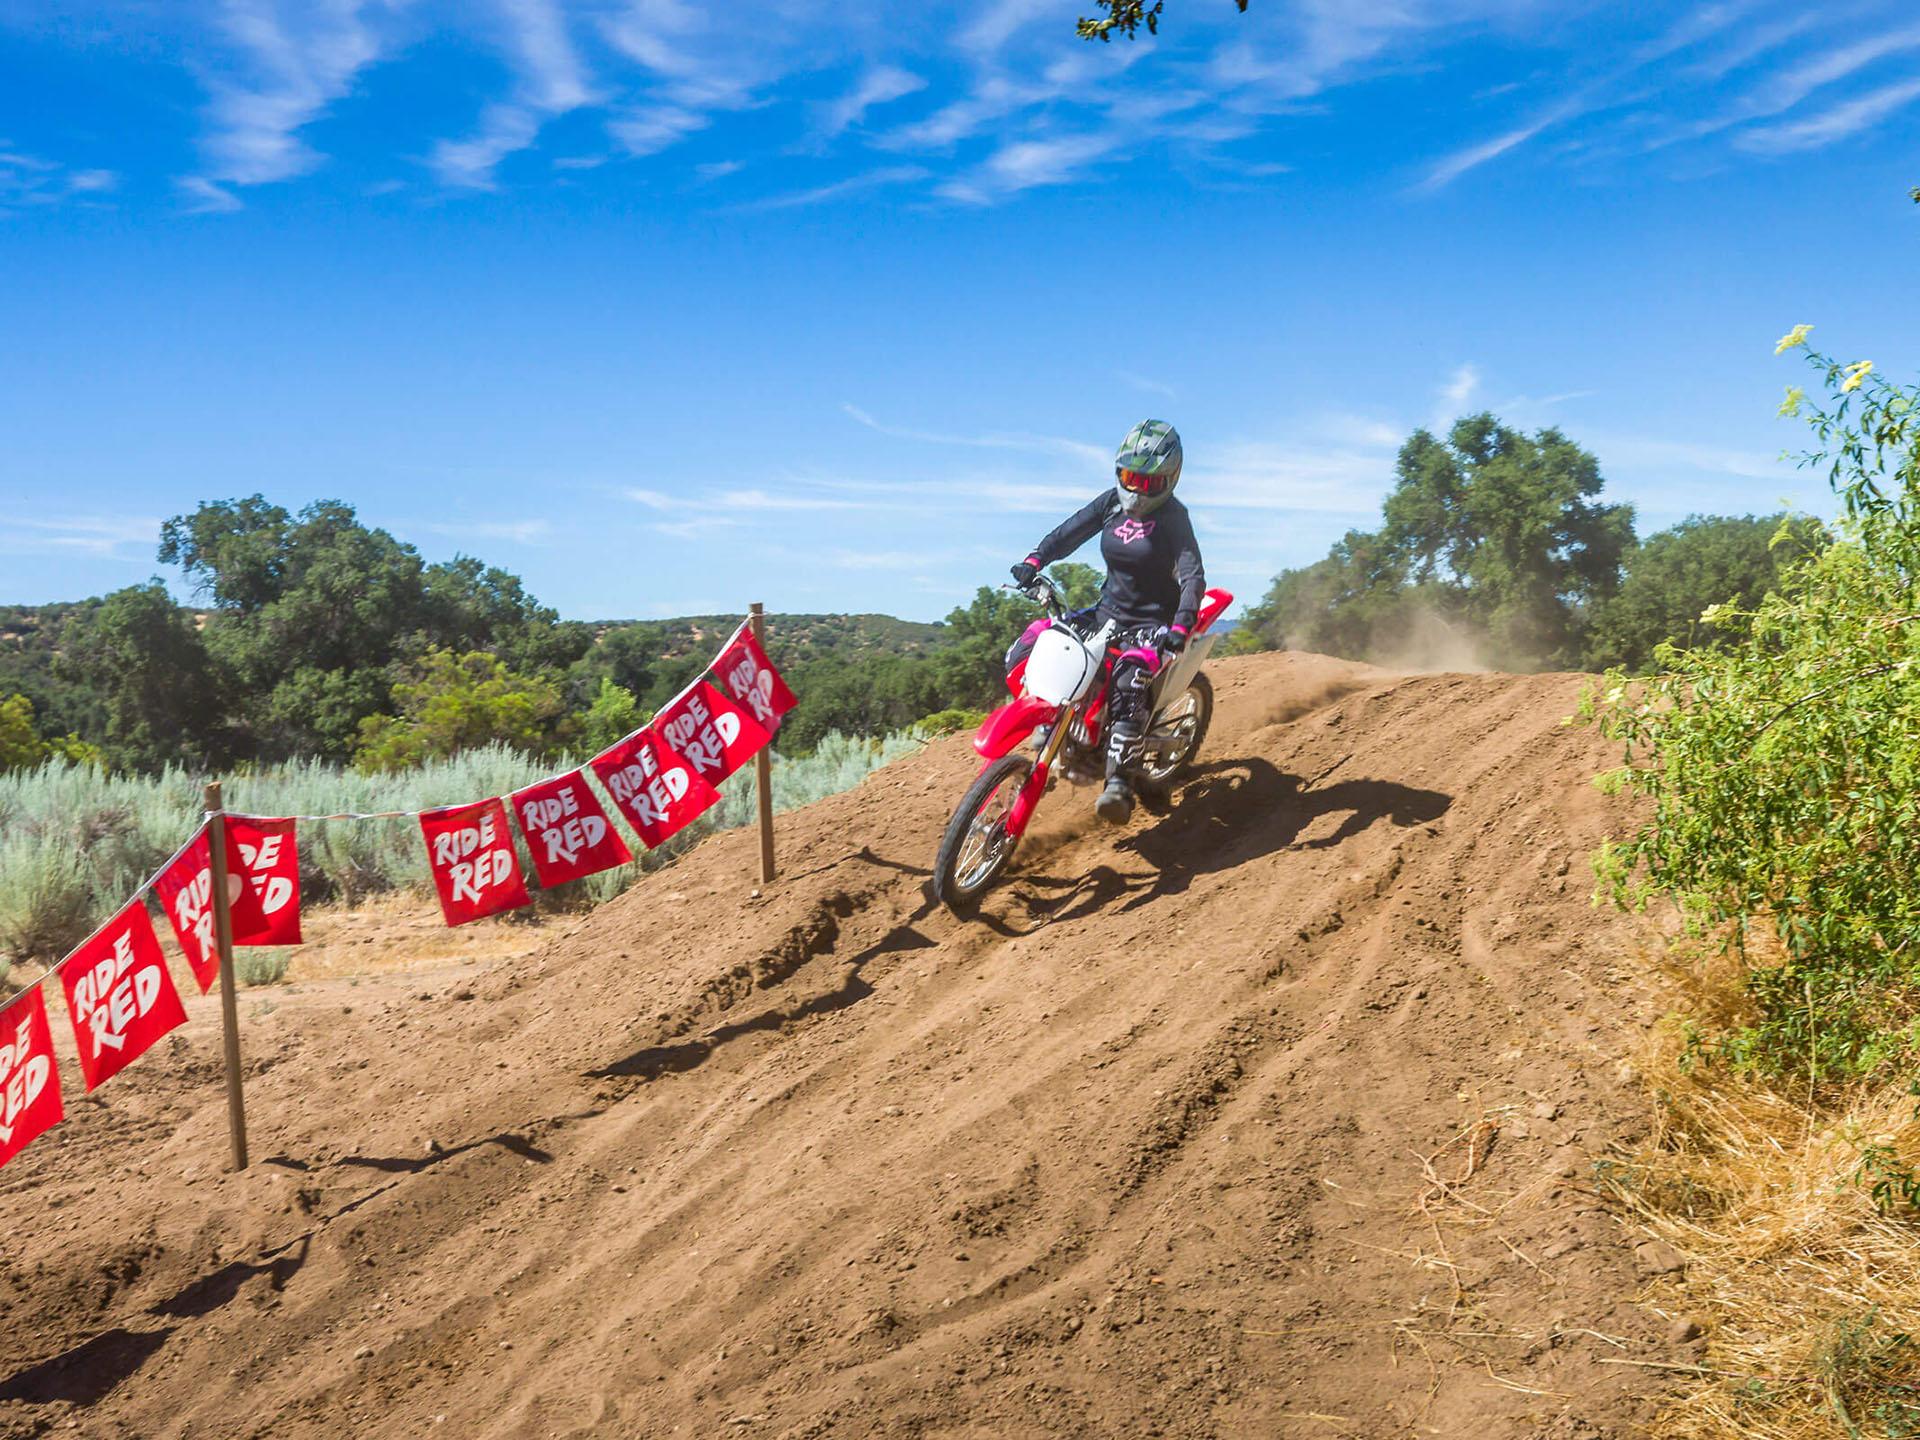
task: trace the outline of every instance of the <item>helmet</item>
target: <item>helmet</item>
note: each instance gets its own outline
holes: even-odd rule
[[[1141,517],[1160,507],[1171,494],[1179,481],[1183,460],[1183,450],[1179,435],[1172,425],[1160,420],[1148,419],[1139,423],[1127,434],[1116,454],[1116,487],[1122,509],[1130,516]]]

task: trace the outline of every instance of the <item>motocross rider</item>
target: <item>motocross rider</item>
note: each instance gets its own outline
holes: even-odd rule
[[[1183,466],[1182,442],[1172,424],[1148,418],[1129,431],[1116,453],[1116,483],[1046,536],[1026,559],[1011,568],[1016,585],[1025,590],[1044,567],[1069,556],[1097,532],[1107,573],[1100,599],[1092,609],[1070,617],[1085,634],[1111,619],[1115,621],[1117,654],[1110,681],[1105,787],[1095,805],[1102,820],[1125,822],[1133,811],[1132,771],[1138,762],[1149,714],[1151,688],[1162,663],[1185,647],[1205,590],[1202,560],[1187,509],[1173,494]],[[1030,649],[1043,624],[1030,629],[1007,655],[1009,669]]]

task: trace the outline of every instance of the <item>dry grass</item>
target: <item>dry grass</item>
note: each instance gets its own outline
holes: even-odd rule
[[[1647,1229],[1685,1256],[1687,1270],[1646,1297],[1667,1313],[1697,1317],[1708,1333],[1697,1388],[1667,1412],[1652,1432],[1663,1440],[1792,1440],[1920,1437],[1920,1216],[1912,1207],[1920,1149],[1920,1105],[1904,1083],[1816,1097],[1797,1087],[1773,1088],[1700,1065],[1688,1066],[1679,1025],[1664,1027],[1642,1066],[1654,1090],[1659,1125],[1646,1149],[1612,1172],[1612,1188]]]

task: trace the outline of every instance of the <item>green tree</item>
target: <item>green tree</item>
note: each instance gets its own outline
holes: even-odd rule
[[[1617,592],[1596,609],[1586,643],[1584,666],[1593,669],[1620,667],[1640,673],[1653,664],[1655,648],[1665,640],[1680,646],[1726,643],[1725,632],[1700,621],[1703,610],[1727,604],[1739,611],[1751,611],[1779,582],[1784,564],[1818,541],[1822,526],[1811,520],[1796,522],[1794,545],[1774,544],[1786,516],[1778,514],[1764,517],[1696,516],[1647,538],[1625,555],[1625,576]]]
[[[152,770],[172,761],[194,764],[220,764],[230,755],[232,734],[228,713],[233,690],[212,660],[191,617],[177,605],[157,578],[146,585],[119,589],[76,617],[68,627],[57,669],[101,698],[106,717],[99,745],[107,761],[119,769]]]
[[[1632,507],[1597,502],[1603,483],[1597,460],[1554,429],[1524,435],[1484,413],[1459,420],[1444,442],[1419,429],[1402,445],[1379,531],[1351,531],[1319,562],[1280,574],[1262,602],[1249,610],[1231,638],[1230,653],[1281,646],[1315,649],[1355,658],[1400,658],[1436,636],[1469,643],[1493,662],[1514,668],[1576,663],[1592,615],[1618,588],[1622,557],[1632,543]]]
[[[1808,354],[1828,398],[1813,406],[1795,389],[1782,412],[1806,411],[1820,448],[1806,462],[1824,468],[1843,509],[1828,544],[1802,547],[1788,524],[1776,532],[1789,552],[1775,586],[1749,608],[1716,604],[1704,618],[1724,631],[1724,645],[1658,648],[1656,677],[1636,685],[1617,669],[1589,699],[1585,712],[1625,746],[1625,765],[1602,779],[1646,797],[1645,823],[1604,851],[1596,864],[1607,892],[1625,906],[1670,896],[1700,941],[1741,961],[1751,1014],[1712,1044],[1738,1065],[1815,1079],[1845,1077],[1911,1061],[1920,1030],[1920,672],[1920,387],[1889,384],[1866,362],[1846,365]],[[1781,349],[1803,346],[1807,327],[1796,327]]]
[[[1082,563],[1067,561],[1051,566],[1047,574],[1061,587],[1066,605],[1072,609],[1087,609],[1098,602],[1103,584],[1103,575],[1091,566]]]
[[[32,768],[42,763],[47,755],[47,749],[34,727],[32,705],[26,696],[17,694],[0,701],[0,772]]]
[[[1265,649],[1299,649],[1352,657],[1381,655],[1405,629],[1415,602],[1400,557],[1377,534],[1351,530],[1321,561],[1278,574],[1264,599],[1248,609],[1222,649],[1231,655]],[[1424,598],[1443,607],[1446,597],[1437,593]]]
[[[634,694],[608,678],[603,678],[592,702],[580,716],[579,742],[588,753],[597,754],[638,729],[647,718]]]
[[[294,514],[257,496],[209,503],[164,524],[159,555],[163,562],[177,563],[214,607],[205,627],[209,653],[233,678],[243,705],[244,749],[266,760],[305,754],[342,759],[358,745],[362,720],[395,710],[394,683],[408,667],[436,648],[465,654],[490,650],[514,674],[554,676],[579,662],[592,645],[592,631],[536,603],[516,576],[466,555],[429,567],[408,544],[360,522],[353,508],[336,501],[315,501]]]
[[[457,650],[489,649],[513,669],[526,672],[563,670],[585,656],[593,644],[593,631],[581,622],[560,622],[557,612],[534,601],[517,576],[464,554],[449,562],[426,567],[422,576],[422,635],[428,643]]]
[[[645,623],[631,623],[609,626],[571,666],[568,681],[571,692],[587,704],[599,695],[602,683],[608,681],[638,697],[648,694],[654,684],[657,658],[662,648],[662,634],[659,626]]]
[[[30,699],[21,693],[0,702],[0,772],[37,767],[52,758],[59,757],[75,763],[102,764],[103,758],[99,750],[72,733],[61,737],[42,737],[36,726],[34,708]]]
[[[548,680],[510,671],[499,658],[487,653],[433,649],[421,658],[415,675],[392,686],[398,715],[367,716],[359,723],[359,743],[354,756],[355,767],[369,773],[399,771],[427,761],[448,758],[469,749],[498,742],[536,756],[557,753],[573,734],[559,687]]]
[[[1603,483],[1597,459],[1552,428],[1527,437],[1483,412],[1458,420],[1443,443],[1422,429],[1409,438],[1397,458],[1396,483],[1385,504],[1382,538],[1414,584],[1436,584],[1449,594],[1458,615],[1485,637],[1497,662],[1511,666],[1572,664],[1579,657],[1582,626],[1591,609],[1618,588],[1622,558],[1633,539],[1631,506],[1597,503]]]

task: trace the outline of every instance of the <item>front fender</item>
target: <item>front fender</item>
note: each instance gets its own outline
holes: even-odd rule
[[[979,728],[973,742],[976,753],[989,760],[1008,754],[1025,740],[1036,727],[1051,720],[1056,712],[1056,706],[1029,696],[1009,703],[989,715]]]

